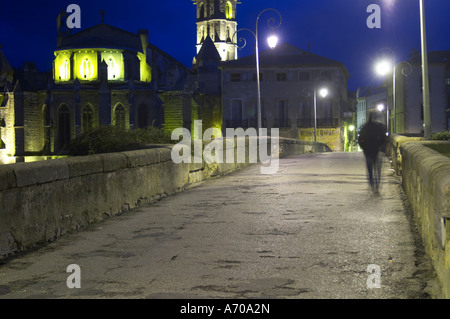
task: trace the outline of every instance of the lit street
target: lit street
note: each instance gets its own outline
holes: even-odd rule
[[[225,176],[209,180],[173,196],[167,197],[154,204],[109,219],[105,222],[93,225],[81,232],[67,235],[45,246],[10,260],[0,266],[0,298],[172,298],[176,299],[207,298],[367,298],[398,298],[418,299],[429,298],[433,288],[431,267],[425,255],[410,211],[403,195],[400,177],[394,176],[387,159],[384,160],[381,194],[377,197],[369,192],[363,154],[336,152],[298,156],[280,160],[280,169],[276,175],[261,175],[257,164]],[[81,288],[68,289],[66,268],[73,264],[79,265]],[[370,286],[369,264],[379,266],[379,287]]]

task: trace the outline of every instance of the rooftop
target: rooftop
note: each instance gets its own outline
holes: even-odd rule
[[[270,66],[279,67],[303,67],[301,66],[310,67],[338,67],[343,68],[348,77],[348,71],[343,63],[329,58],[323,57],[301,49],[295,47],[287,43],[284,43],[273,49],[266,50],[259,53],[261,67],[272,67]],[[225,68],[246,67],[254,67],[256,58],[255,54],[238,59],[222,63],[220,68],[227,69]]]
[[[137,52],[143,52],[142,42],[139,34],[134,34],[129,32],[104,23],[102,23],[71,35],[63,37],[61,43],[58,47],[57,50],[72,49],[101,48],[120,49],[129,50]]]

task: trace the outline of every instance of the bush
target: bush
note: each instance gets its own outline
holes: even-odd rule
[[[79,156],[106,153],[126,151],[149,148],[149,144],[172,144],[170,133],[166,132],[163,128],[147,127],[149,128],[125,131],[112,126],[101,126],[81,135],[72,142],[69,152],[69,155],[74,156]]]
[[[445,132],[441,132],[432,134],[431,139],[434,140],[450,140],[450,131],[443,131]]]

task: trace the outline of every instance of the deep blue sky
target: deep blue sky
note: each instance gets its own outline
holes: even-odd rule
[[[395,51],[399,60],[407,59],[410,49],[420,50],[419,0],[241,0],[242,4],[238,5],[237,18],[239,28],[255,29],[256,18],[259,12],[267,8],[274,8],[281,12],[283,23],[277,31],[281,41],[306,50],[311,43],[311,52],[343,62],[350,72],[349,89],[355,90],[360,86],[376,85],[380,82],[373,73],[372,67],[380,48],[389,47]],[[2,17],[0,21],[0,43],[8,59],[13,66],[22,66],[25,61],[34,61],[40,70],[50,70],[56,43],[56,18],[60,10],[72,3],[80,4],[82,17],[82,30],[100,22],[100,10],[106,10],[105,23],[136,33],[138,29],[149,29],[150,42],[191,68],[195,53],[196,29],[196,12],[192,0],[174,0],[170,1],[142,0],[115,1],[98,0],[94,1],[82,0],[59,1],[49,0],[10,1],[2,7]],[[425,0],[427,24],[428,50],[450,50],[450,0]],[[366,20],[369,14],[365,11],[370,4],[379,4],[381,8],[381,29],[369,29],[366,25]],[[267,29],[266,21],[272,15],[266,12],[261,18],[259,29],[261,36],[261,50],[265,48],[264,34]],[[243,32],[238,34],[246,37],[249,43],[247,49],[238,52],[241,57],[252,53],[251,47],[254,47],[254,40],[251,35]]]

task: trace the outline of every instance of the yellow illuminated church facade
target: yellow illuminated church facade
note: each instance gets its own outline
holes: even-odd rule
[[[135,34],[104,23],[104,11],[99,24],[75,33],[65,27],[66,12],[62,11],[57,20],[56,46],[51,72],[40,72],[34,63],[28,61],[22,69],[13,70],[0,46],[0,157],[9,156],[58,155],[67,153],[73,140],[82,134],[102,125],[113,125],[125,130],[155,126],[170,131],[181,126],[193,130],[193,122],[198,119],[202,119],[205,127],[221,127],[222,121],[220,62],[236,59],[236,45],[232,38],[236,30],[236,0],[192,0],[197,12],[197,53],[193,61],[193,67],[189,68],[149,42],[148,30],[139,30]]]
[[[192,70],[149,42],[147,30],[139,30],[135,34],[104,23],[103,16],[100,24],[73,34],[67,29],[63,28],[65,16],[62,12],[58,18],[57,42],[51,73],[38,72],[34,63],[29,62],[19,71],[14,71],[0,47],[0,125],[1,141],[0,156],[21,156],[66,154],[73,139],[88,131],[101,125],[113,125],[125,130],[151,126],[164,127],[169,130],[179,127],[190,127],[193,118],[198,118],[198,103],[194,100],[195,83]]]

